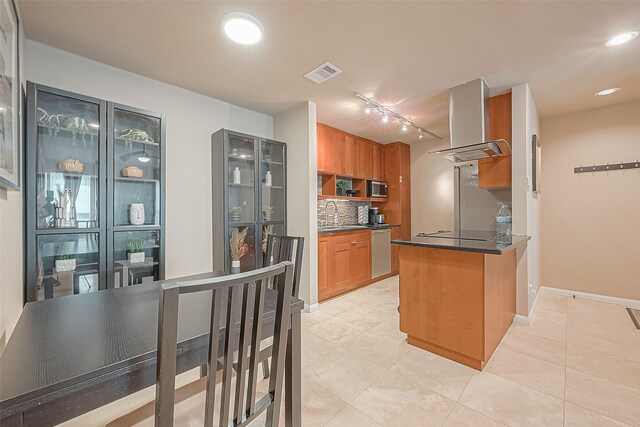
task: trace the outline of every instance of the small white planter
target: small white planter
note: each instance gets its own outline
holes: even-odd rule
[[[145,252],[139,252],[133,253],[129,252],[128,255],[128,259],[131,264],[140,263],[144,262],[145,260]]]
[[[231,269],[231,273],[236,274],[236,273],[240,273],[240,261],[238,260],[232,260]]]
[[[75,258],[73,259],[55,260],[55,264],[56,272],[63,272],[72,271],[76,269],[76,260]]]

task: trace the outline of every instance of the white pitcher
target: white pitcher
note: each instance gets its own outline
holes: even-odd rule
[[[145,215],[144,204],[140,203],[135,203],[130,205],[130,214],[129,218],[130,224],[135,225],[140,225],[144,224],[145,220]]]

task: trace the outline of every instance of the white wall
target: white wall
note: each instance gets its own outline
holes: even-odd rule
[[[575,174],[572,168],[585,165],[640,161],[640,100],[550,118],[542,119],[542,193],[544,200],[542,211],[542,283],[546,286],[640,301],[640,170],[632,170]]]
[[[433,143],[417,143],[411,145],[411,234],[414,235],[420,232],[434,232],[440,230],[449,230],[453,228],[454,222],[454,167],[447,159],[440,155],[426,153],[434,150],[449,148],[449,139]]]
[[[28,40],[25,48],[26,74],[28,80],[66,90],[148,110],[164,113],[166,117],[166,174],[167,183],[166,206],[166,277],[170,278],[212,270],[211,214],[211,134],[221,128],[225,128],[269,138],[273,137],[273,117],[242,108],[205,96],[118,69]]]
[[[287,143],[287,188],[288,227],[287,234],[305,238],[304,258],[299,297],[305,301],[305,307],[309,312],[318,309],[318,274],[317,231],[316,180],[317,176],[316,165],[316,105],[311,102],[305,102],[298,106],[279,114],[274,117],[274,138]]]
[[[528,84],[523,84],[512,89],[512,135],[513,139],[512,156],[512,199],[513,233],[519,235],[527,235],[532,237],[528,243],[526,249],[518,251],[517,298],[517,314],[528,316],[540,286],[540,195],[533,193],[530,185],[532,173],[532,136],[539,133],[539,122],[537,109]],[[529,290],[529,284],[533,285]]]
[[[23,192],[7,191],[0,189],[0,355],[4,349],[6,343],[13,330],[22,311],[24,270],[23,255]],[[20,26],[19,45],[20,69],[24,70],[24,62],[23,58],[24,32]],[[22,71],[21,79],[23,86],[25,83],[24,71]],[[20,184],[24,189],[24,178]],[[21,160],[24,151],[21,146]]]

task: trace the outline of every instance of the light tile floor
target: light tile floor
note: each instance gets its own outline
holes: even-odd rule
[[[513,324],[483,372],[479,372],[407,344],[398,327],[398,277],[393,277],[321,304],[318,312],[302,314],[303,426],[355,426],[543,426],[640,426],[640,331],[636,330],[624,307],[544,293],[540,295],[532,326]],[[153,399],[153,387],[68,422],[68,426],[104,425],[112,419]],[[179,382],[185,383],[196,378],[197,370],[180,376]]]

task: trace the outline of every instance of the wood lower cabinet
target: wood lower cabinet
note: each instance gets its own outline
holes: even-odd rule
[[[318,254],[319,258],[318,267],[318,290],[319,294],[323,294],[328,292],[329,280],[329,268],[330,264],[329,260],[330,246],[330,240],[328,237],[320,236],[318,240]]]
[[[371,278],[371,230],[323,235],[319,238],[318,281],[318,293],[319,301],[344,293],[370,282]]]
[[[506,93],[498,96],[491,97],[489,101],[489,134],[490,140],[495,140],[502,139],[506,141],[512,146],[512,93]],[[481,159],[478,162],[478,187],[484,189],[507,188],[512,186],[512,160],[510,155],[502,157]]]

